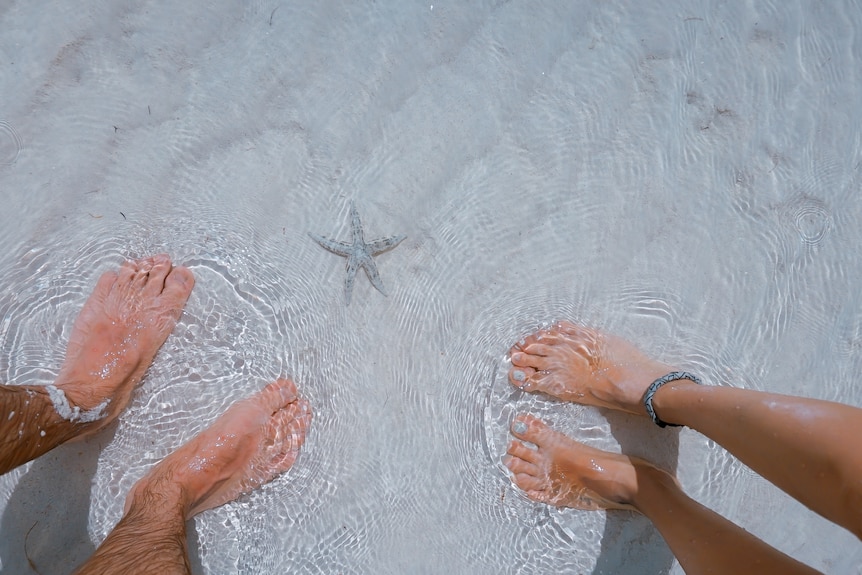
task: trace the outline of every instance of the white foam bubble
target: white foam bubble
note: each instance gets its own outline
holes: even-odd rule
[[[46,387],[53,405],[58,414],[63,418],[71,422],[79,422],[86,423],[98,420],[104,417],[104,411],[111,400],[106,400],[94,408],[89,410],[81,410],[79,406],[72,407],[69,403],[64,392],[52,384]]]

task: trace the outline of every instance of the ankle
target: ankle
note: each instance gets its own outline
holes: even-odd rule
[[[152,471],[151,473],[138,481],[132,488],[128,494],[125,507],[127,514],[162,517],[170,517],[179,516],[184,522],[191,506],[186,492],[182,485],[172,480],[169,473],[160,472],[154,475]]]
[[[652,401],[652,406],[657,417],[662,421],[670,425],[686,425],[679,410],[682,394],[693,389],[700,387],[698,384],[688,379],[676,379],[662,386],[653,394]]]
[[[95,398],[89,397],[87,393],[81,393],[87,387],[77,384],[58,381],[51,385],[45,386],[46,391],[56,412],[61,418],[74,423],[89,423],[101,421],[108,417],[108,407],[111,399],[106,399],[99,401]]]
[[[631,458],[636,477],[636,487],[633,492],[629,503],[644,514],[648,507],[670,491],[681,491],[680,485],[675,477],[666,471],[660,469],[648,462],[634,458]]]

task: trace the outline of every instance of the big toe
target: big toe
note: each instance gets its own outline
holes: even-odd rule
[[[293,380],[282,378],[268,385],[254,398],[263,404],[271,414],[297,400],[297,390]]]
[[[99,279],[93,292],[93,295],[101,300],[104,300],[112,289],[115,284],[118,280],[118,273],[114,271],[107,271],[102,274]]]
[[[534,388],[532,378],[535,376],[536,372],[532,367],[523,367],[515,366],[510,369],[508,374],[510,383],[517,388],[527,391],[531,391]]]
[[[285,471],[293,465],[305,440],[312,417],[310,405],[306,399],[298,399],[279,410],[272,416],[270,432],[274,452],[270,455],[271,459],[269,464],[272,474],[276,475]]]
[[[541,420],[525,413],[516,417],[512,425],[511,430],[512,434],[519,439],[532,443],[539,446],[547,442],[548,438],[555,432]]]
[[[298,451],[303,444],[312,420],[312,412],[310,404],[306,399],[301,398],[290,404],[283,410],[279,413],[286,413],[284,422],[287,433],[286,437],[288,441],[289,448],[294,451]]]
[[[185,267],[180,266],[173,267],[164,279],[164,286],[160,296],[169,306],[182,308],[189,296],[195,283],[194,277],[191,271]]]

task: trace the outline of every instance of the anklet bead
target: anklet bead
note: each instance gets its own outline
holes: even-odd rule
[[[648,388],[644,396],[644,403],[647,413],[655,424],[663,428],[668,426],[675,427],[682,426],[678,424],[667,423],[661,420],[657,415],[652,404],[653,397],[658,390],[664,385],[670,382],[683,379],[687,379],[699,385],[702,384],[701,380],[696,376],[688,372],[680,371],[668,373],[668,374],[654,381]]]

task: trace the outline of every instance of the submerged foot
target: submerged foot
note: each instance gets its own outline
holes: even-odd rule
[[[505,464],[512,473],[515,484],[533,500],[560,507],[569,507],[586,510],[611,509],[635,509],[631,503],[637,491],[637,477],[636,466],[654,466],[640,459],[603,451],[587,446],[553,430],[540,420],[528,415],[517,417],[511,430],[517,438],[535,445],[536,449],[530,448],[520,441],[514,440],[510,443]]]
[[[89,431],[102,427],[115,418],[129,402],[131,394],[179,318],[194,284],[193,274],[185,267],[173,267],[167,254],[126,262],[116,271],[103,274],[75,322],[56,386],[50,386],[52,399],[66,401],[65,410],[74,409],[76,414],[88,411],[101,422]]]
[[[290,380],[283,379],[270,384],[254,396],[233,404],[215,423],[162,461],[134,486],[126,501],[127,511],[136,495],[160,489],[168,491],[177,486],[182,494],[182,505],[186,518],[228,502],[268,482],[292,466],[304,441],[311,419],[311,410],[307,400],[298,398],[296,387]]]
[[[649,358],[625,340],[585,327],[575,325],[569,322],[560,322],[549,328],[540,330],[511,348],[510,355],[513,366],[509,373],[510,382],[521,389],[546,393],[561,400],[620,410],[639,415],[647,415],[642,400],[649,385],[656,379],[673,370],[670,366]]]

